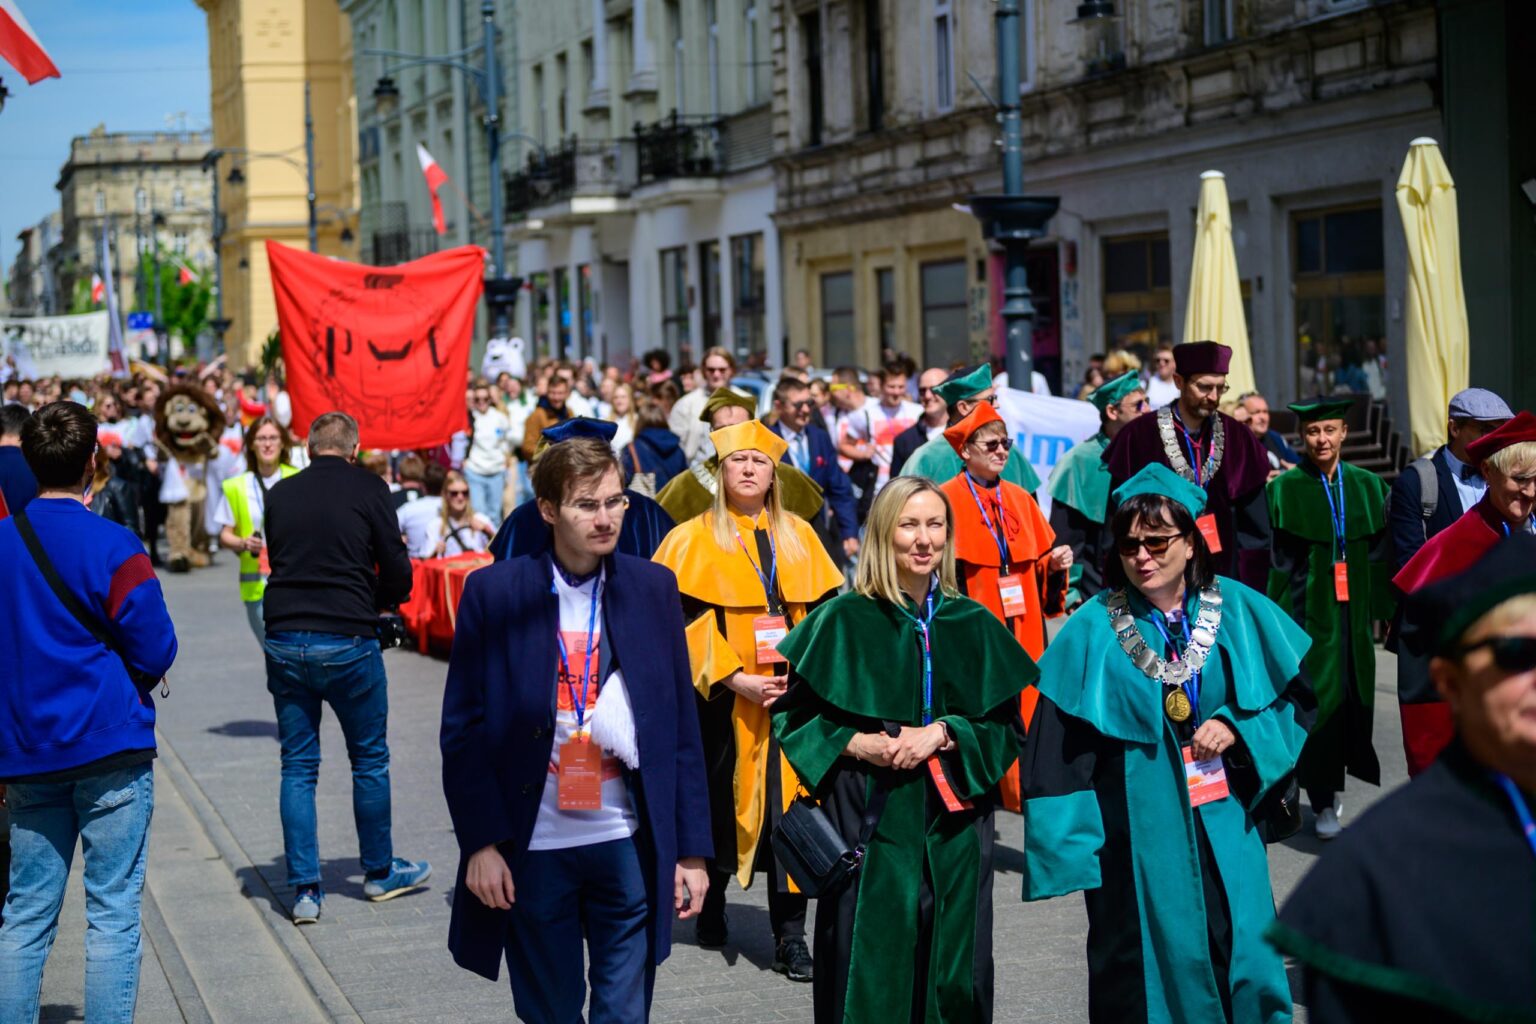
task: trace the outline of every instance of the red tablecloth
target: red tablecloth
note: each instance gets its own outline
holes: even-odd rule
[[[442,559],[413,559],[413,587],[411,599],[401,606],[401,614],[407,629],[416,640],[418,649],[424,653],[436,652],[446,653],[452,646],[458,604],[462,596],[468,574],[493,562],[489,553],[470,553]]]

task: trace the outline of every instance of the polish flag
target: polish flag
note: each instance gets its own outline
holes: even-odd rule
[[[417,149],[418,158],[431,196],[434,226],[439,235],[446,234],[446,226],[439,191],[442,185],[449,180],[447,175],[423,145],[418,144]],[[7,0],[0,0],[1,4]]]
[[[31,85],[45,78],[60,77],[60,73],[42,46],[36,35],[13,0],[0,0],[0,57],[17,69]]]
[[[105,286],[103,280],[99,274],[92,274],[90,297],[93,304],[99,304],[103,301],[105,293]]]
[[[185,263],[178,263],[179,272],[178,277],[178,283],[181,285],[188,285],[194,282],[194,274]]]

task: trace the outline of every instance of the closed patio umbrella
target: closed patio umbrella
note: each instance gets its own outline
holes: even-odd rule
[[[1413,450],[1423,455],[1445,442],[1446,410],[1451,396],[1469,385],[1469,332],[1459,253],[1459,233],[1455,186],[1435,140],[1423,136],[1412,141],[1397,184],[1396,195],[1406,239],[1408,260],[1406,345],[1409,416]]]
[[[1189,296],[1184,323],[1183,341],[1211,340],[1229,346],[1233,351],[1228,377],[1229,399],[1256,389],[1248,331],[1243,306],[1234,248],[1228,196],[1222,171],[1210,170],[1202,173]]]

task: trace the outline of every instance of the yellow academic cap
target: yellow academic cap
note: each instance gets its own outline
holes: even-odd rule
[[[765,426],[758,420],[754,419],[712,431],[710,437],[718,455],[722,460],[738,451],[755,450],[764,453],[777,464],[788,450],[787,442]]]

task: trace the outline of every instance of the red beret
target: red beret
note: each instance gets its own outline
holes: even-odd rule
[[[969,438],[985,425],[992,422],[1003,422],[1003,419],[990,402],[981,401],[967,415],[944,431],[944,436],[958,454]]]
[[[1228,373],[1232,352],[1229,347],[1212,341],[1201,341],[1176,345],[1172,350],[1177,373],[1187,379],[1194,376],[1205,374],[1213,374],[1224,375]]]
[[[1520,442],[1536,441],[1536,416],[1529,411],[1522,411],[1495,430],[1468,445],[1467,450],[1472,465],[1479,467],[1488,457],[1505,448]]]

